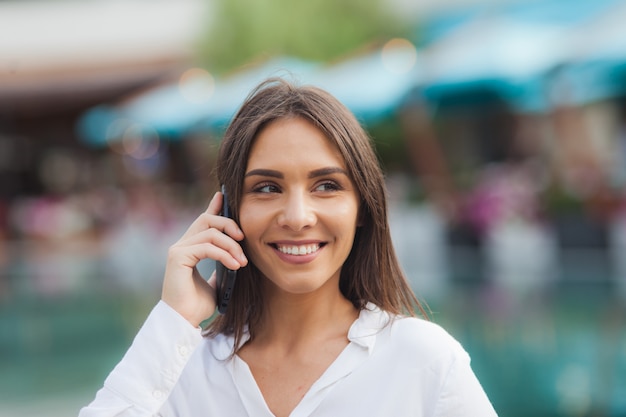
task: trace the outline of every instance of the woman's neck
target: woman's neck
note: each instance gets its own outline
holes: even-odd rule
[[[347,332],[359,313],[357,309],[340,292],[336,286],[336,291],[320,291],[315,293],[299,295],[281,293],[274,291],[268,291],[264,314],[255,336],[255,342],[261,345],[272,345],[277,348],[288,350],[296,349],[300,346],[322,341],[332,338],[343,337],[347,338]]]

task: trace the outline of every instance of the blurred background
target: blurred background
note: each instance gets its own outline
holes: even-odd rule
[[[226,125],[251,88],[266,76],[282,76],[321,86],[340,98],[357,116],[373,138],[388,179],[392,233],[400,259],[416,292],[431,307],[433,320],[445,326],[469,350],[475,370],[500,416],[626,416],[626,1],[622,0],[370,0],[320,0],[312,3],[283,0],[20,0],[0,0],[0,417],[74,415],[90,401],[158,299],[167,250],[218,189],[213,176],[215,153]]]

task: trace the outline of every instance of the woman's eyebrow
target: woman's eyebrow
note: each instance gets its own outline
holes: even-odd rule
[[[342,174],[348,176],[348,175],[347,171],[342,168],[338,167],[324,167],[326,168],[322,168],[311,171],[308,175],[310,179],[328,175],[333,174]]]
[[[348,176],[347,171],[342,168],[338,167],[323,167],[309,172],[308,177],[310,179],[333,174],[342,174]],[[284,174],[280,171],[268,169],[253,169],[246,173],[245,176],[246,178],[252,176],[259,176],[270,177],[280,179],[284,179]]]
[[[245,177],[256,176],[263,176],[276,178],[281,179],[285,178],[284,177],[284,175],[279,171],[267,169],[253,169],[245,174]]]

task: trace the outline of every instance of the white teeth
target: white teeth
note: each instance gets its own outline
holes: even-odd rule
[[[319,249],[319,244],[312,244],[308,245],[295,246],[297,245],[289,246],[278,246],[278,250],[285,254],[294,255],[304,255],[309,254],[315,252]]]

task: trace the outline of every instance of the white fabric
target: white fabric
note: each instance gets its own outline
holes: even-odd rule
[[[470,358],[457,341],[436,324],[417,318],[400,318],[390,321],[390,316],[373,305],[368,305],[351,327],[348,336],[350,343],[312,387],[292,413],[292,417],[310,416],[451,417],[489,417],[497,415],[470,367]],[[187,417],[236,416],[273,417],[247,365],[239,356],[229,359],[233,344],[231,337],[203,338],[199,329],[193,327],[164,302],[158,302],[125,356],[111,373],[91,404],[81,410],[79,417],[105,417],[172,416]]]

